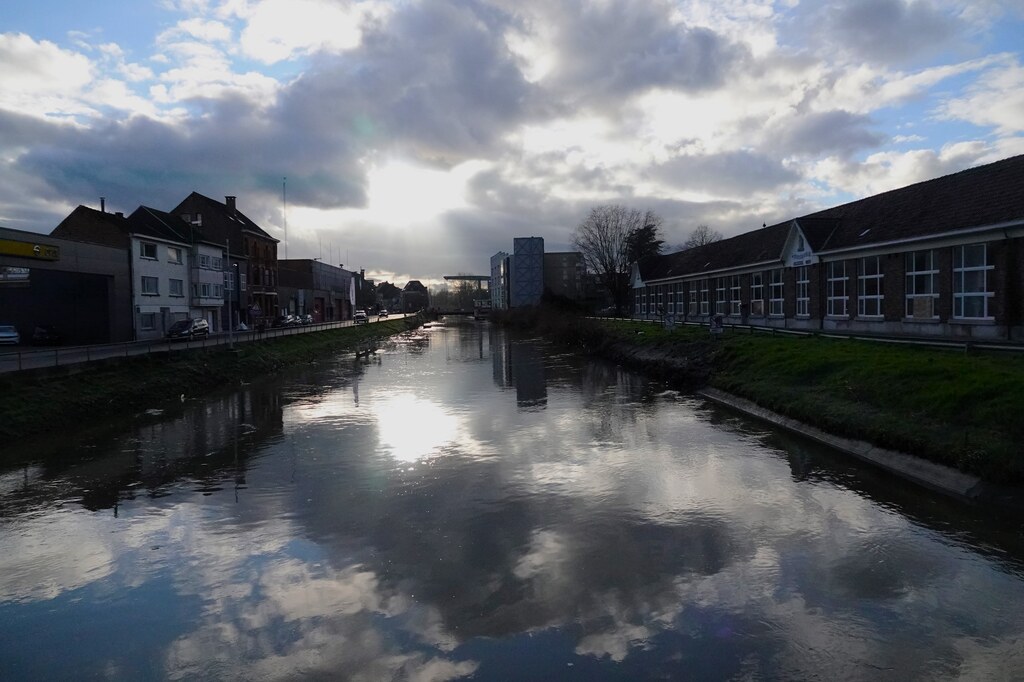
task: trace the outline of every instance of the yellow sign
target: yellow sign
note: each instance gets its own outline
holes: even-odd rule
[[[53,261],[60,260],[60,250],[58,246],[28,242],[24,242],[9,240],[0,240],[0,255],[14,256],[19,257]]]

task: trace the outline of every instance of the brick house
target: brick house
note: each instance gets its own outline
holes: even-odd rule
[[[678,321],[709,322],[713,315],[723,315],[724,322],[796,329],[1024,342],[1024,154],[838,206],[692,249],[648,258],[633,265],[634,317],[651,319],[669,315]]]

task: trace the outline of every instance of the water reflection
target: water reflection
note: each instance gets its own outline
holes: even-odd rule
[[[303,676],[355,679],[746,679],[1010,679],[1023,668],[1024,617],[1016,606],[1024,596],[1019,525],[921,493],[912,493],[814,449],[607,365],[587,363],[479,326],[446,325],[398,338],[369,361],[343,357],[183,409],[180,414],[140,421],[131,431],[32,459],[0,476],[0,673],[5,679],[54,678],[288,679]]]

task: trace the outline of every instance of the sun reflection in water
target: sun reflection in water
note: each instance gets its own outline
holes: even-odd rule
[[[422,399],[410,393],[404,393],[391,396],[373,406],[378,424],[380,443],[383,449],[399,461],[410,462],[422,459],[431,455],[439,448],[456,440],[459,422],[458,418],[444,411],[437,403]]]

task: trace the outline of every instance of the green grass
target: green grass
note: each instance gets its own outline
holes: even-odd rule
[[[1020,454],[1024,440],[1024,355],[1013,353],[981,353],[809,336],[785,336],[727,330],[716,342],[704,327],[687,326],[669,331],[649,322],[617,321],[602,324],[610,347],[620,349],[650,348],[674,357],[696,357],[707,363],[707,384],[838,435],[865,440],[880,446],[914,454],[1001,482],[1024,482],[1024,457]]]
[[[189,398],[268,374],[286,366],[313,362],[332,353],[359,348],[376,340],[418,326],[423,320],[416,317],[390,320],[376,323],[280,337],[238,345],[233,353],[222,346],[120,359],[91,365],[79,372],[66,374],[56,371],[0,374],[0,438],[7,440],[60,429],[81,428],[95,422],[104,422],[151,407],[157,408],[179,400],[183,393]]]

